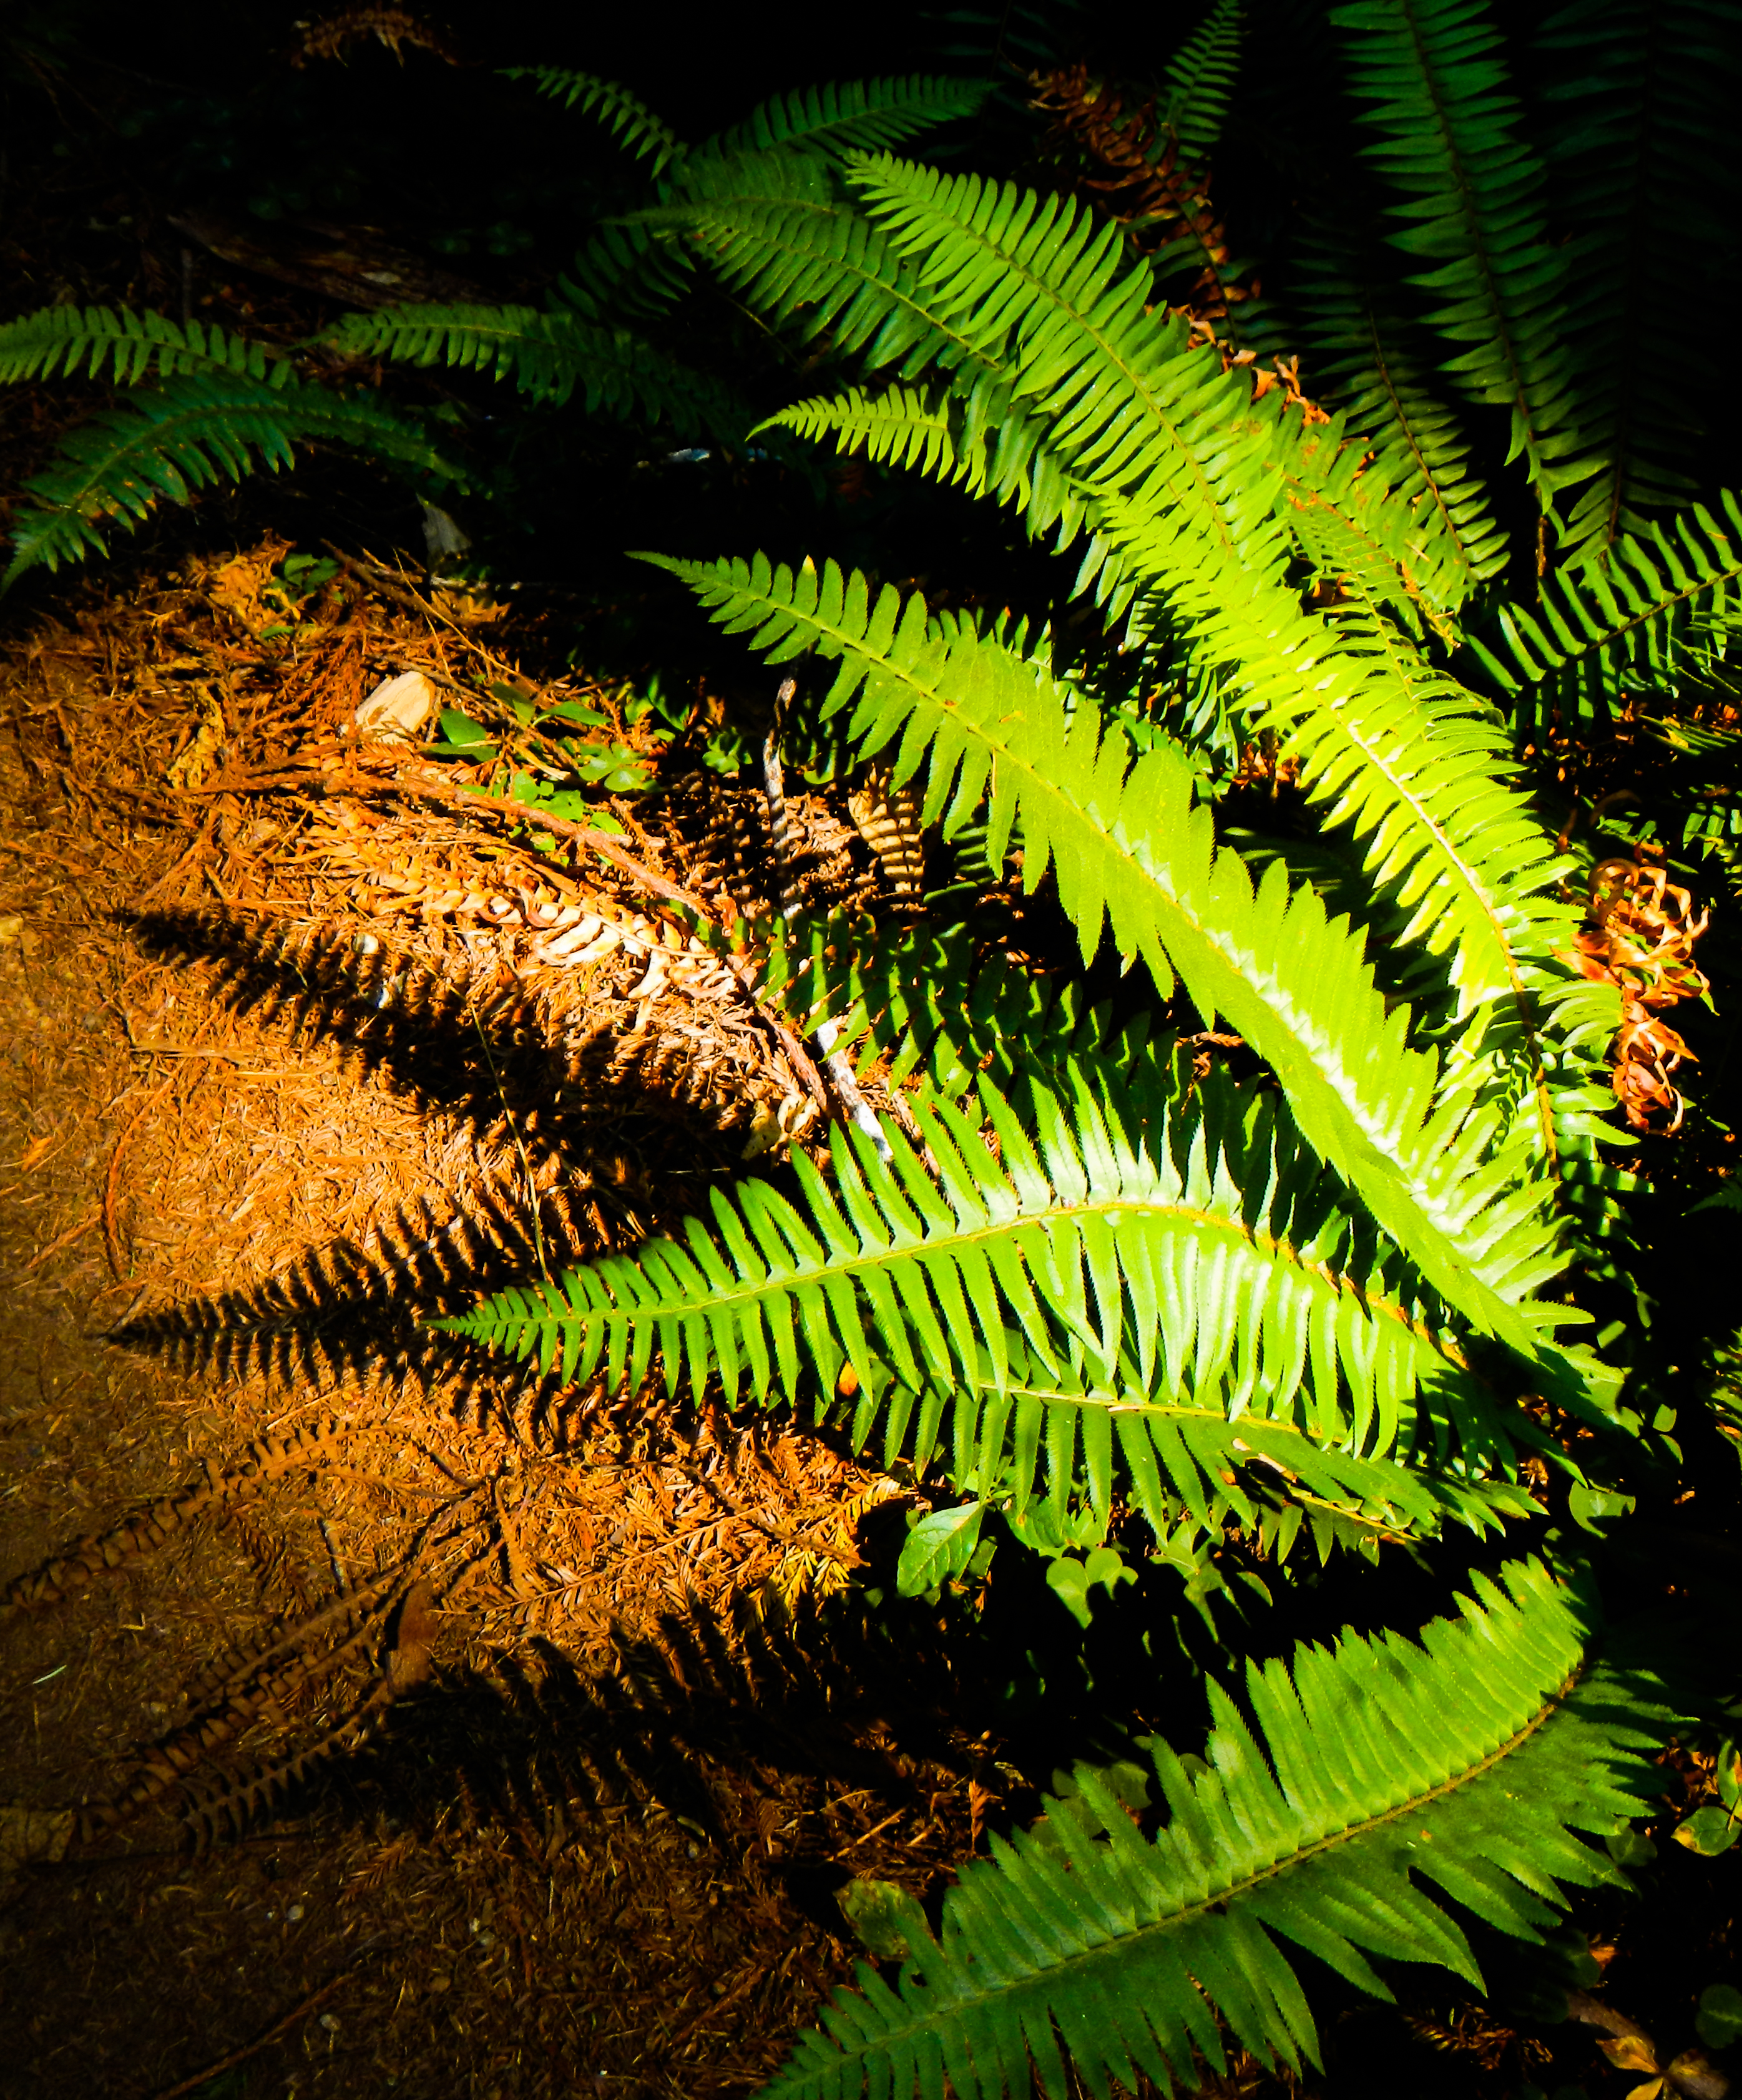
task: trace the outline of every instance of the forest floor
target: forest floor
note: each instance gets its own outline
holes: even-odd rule
[[[150,574],[98,576],[56,593],[56,615],[13,621],[0,682],[0,1253],[11,1288],[0,1341],[0,1805],[1,2093],[84,2096],[712,2094],[752,2087],[851,1960],[835,1889],[866,1874],[927,1892],[972,1847],[977,1759],[939,1733],[936,1762],[897,1753],[876,1721],[827,1705],[796,1634],[856,1561],[855,1530],[893,1489],[823,1438],[655,1410],[630,1418],[517,1366],[497,1373],[420,1324],[528,1267],[606,1248],[679,1215],[687,1177],[729,1162],[795,1098],[795,1076],[716,967],[679,952],[647,892],[599,861],[578,871],[482,819],[390,785],[409,757],[348,732],[357,704],[384,678],[421,669],[445,699],[525,678],[507,635],[448,613],[412,581],[346,569],[297,609],[273,598],[281,541]]]

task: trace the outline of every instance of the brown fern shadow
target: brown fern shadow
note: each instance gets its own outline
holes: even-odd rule
[[[627,1166],[632,1185],[655,1168],[726,1171],[738,1158],[754,1110],[725,1093],[715,1079],[721,1061],[673,1053],[670,1035],[651,1024],[630,1031],[588,1024],[580,1012],[558,1012],[494,961],[462,966],[390,944],[349,920],[309,923],[236,909],[146,911],[126,920],[142,949],[158,961],[208,965],[211,994],[239,1015],[287,1026],[293,1038],[333,1041],[399,1093],[468,1127],[481,1139],[518,1139],[536,1164],[554,1158],[580,1164],[603,1154]]]
[[[697,1873],[728,1860],[783,1892],[828,1931],[843,1930],[832,1893],[856,1875],[885,1870],[924,1895],[942,1886],[970,1838],[969,1787],[985,1764],[939,1699],[915,1698],[911,1650],[866,1639],[858,1613],[798,1622],[745,1598],[726,1619],[694,1594],[642,1639],[619,1639],[612,1670],[590,1674],[558,1642],[541,1637],[478,1670],[441,1670],[362,1727],[373,1693],[359,1696],[351,1722],[269,1767],[207,1765],[180,1781],[182,1820],[197,1845],[307,1820],[430,1836],[439,1829],[492,1828],[544,1860],[626,1816],[645,1824],[666,1820],[687,1833]]]
[[[424,1379],[483,1376],[478,1357],[424,1325],[509,1284],[535,1278],[646,1234],[651,1217],[681,1213],[739,1165],[755,1095],[734,1088],[721,1114],[721,1059],[672,1060],[659,1050],[699,1040],[643,1021],[641,1032],[655,1048],[644,1057],[638,1039],[553,1010],[492,963],[470,971],[389,946],[351,925],[306,924],[231,910],[144,912],[130,921],[140,946],[157,960],[209,966],[212,995],[238,1014],[286,1026],[294,1039],[333,1042],[423,1114],[443,1117],[469,1134],[475,1170],[466,1186],[399,1202],[360,1244],[351,1237],[309,1247],[255,1284],[190,1298],[122,1320],[101,1337],[115,1346],[163,1357],[184,1373],[331,1379],[371,1374]]]

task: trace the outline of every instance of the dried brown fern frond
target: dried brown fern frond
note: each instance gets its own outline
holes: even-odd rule
[[[1226,230],[1210,196],[1207,170],[1183,160],[1177,139],[1158,119],[1154,93],[1139,99],[1133,90],[1092,75],[1086,64],[1079,62],[1033,77],[1033,106],[1051,119],[1043,142],[1051,150],[1074,149],[1089,165],[1079,183],[1109,214],[1130,227],[1139,246],[1147,253],[1185,237],[1202,254],[1202,266],[1183,304],[1206,321],[1225,318],[1230,305],[1253,297],[1253,289],[1229,280],[1231,255]]]
[[[1172,249],[1180,267],[1199,267],[1177,309],[1189,316],[1194,338],[1217,347],[1225,368],[1256,365],[1256,354],[1224,341],[1222,329],[1232,310],[1259,296],[1259,280],[1242,282],[1229,245],[1227,228],[1211,197],[1209,170],[1182,157],[1178,139],[1158,118],[1154,93],[1145,95],[1095,76],[1081,62],[1032,77],[1034,106],[1052,119],[1043,143],[1056,154],[1078,156],[1088,170],[1078,177],[1078,186],[1104,211],[1127,227],[1134,246],[1147,255]],[[1301,392],[1298,358],[1279,358],[1253,373],[1255,399],[1279,388],[1287,405],[1301,408],[1308,423],[1329,421],[1327,412]]]
[[[1661,1017],[1665,1010],[1682,1001],[1705,997],[1709,982],[1694,960],[1695,945],[1706,929],[1709,914],[1695,911],[1690,891],[1668,880],[1660,846],[1642,842],[1630,858],[1606,858],[1592,872],[1587,902],[1588,926],[1575,937],[1576,959],[1584,976],[1620,987],[1624,1020],[1613,1048],[1612,1084],[1630,1126],[1638,1131],[1674,1132],[1681,1126],[1687,1104],[1673,1077],[1682,1063],[1696,1061],[1682,1036]]]
[[[406,10],[395,6],[361,5],[317,23],[299,24],[300,37],[290,55],[291,64],[300,68],[317,60],[337,59],[343,62],[348,51],[356,44],[373,39],[392,52],[396,60],[403,65],[405,46],[427,50],[453,66],[463,62],[448,39]]]

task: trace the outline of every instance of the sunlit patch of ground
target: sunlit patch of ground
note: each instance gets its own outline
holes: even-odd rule
[[[351,712],[381,680],[415,667],[457,691],[514,668],[462,629],[350,580],[282,621],[266,598],[278,545],[115,598],[95,588],[15,643],[0,693],[0,1255],[11,1288],[0,1346],[0,1954],[7,2010],[0,2090],[22,2095],[721,2093],[753,2086],[851,1957],[832,1890],[868,1873],[928,1892],[970,1846],[968,1759],[902,1755],[865,1701],[827,1696],[827,1603],[858,1564],[858,1528],[893,1486],[801,1429],[646,1408],[469,1358],[421,1324],[501,1282],[673,1224],[761,1131],[794,1127],[801,1083],[717,970],[688,953],[633,885],[561,867],[448,809],[345,782]]]

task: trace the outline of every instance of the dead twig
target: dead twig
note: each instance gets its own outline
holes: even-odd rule
[[[254,2040],[233,2051],[182,2081],[155,2094],[152,2100],[176,2100],[198,2089],[218,2076],[261,2052],[335,1995],[357,1974],[377,1941],[358,1950],[350,1962],[337,1974],[309,1995]]]

